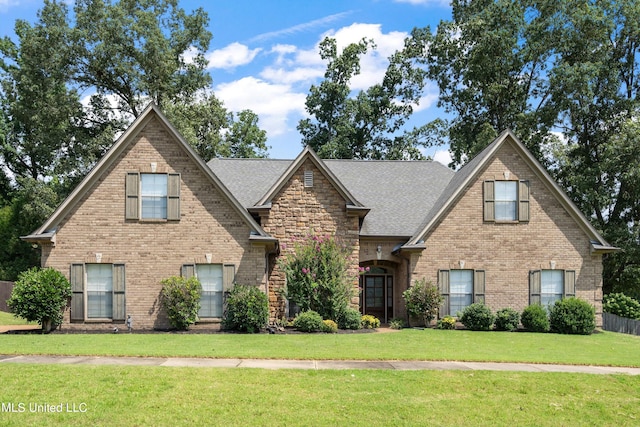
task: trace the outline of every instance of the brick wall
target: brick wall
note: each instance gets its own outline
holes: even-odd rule
[[[437,273],[439,269],[459,269],[462,260],[466,269],[481,269],[486,271],[486,304],[494,310],[509,307],[522,311],[529,303],[529,270],[550,269],[551,261],[555,261],[555,269],[576,270],[576,296],[586,300],[596,307],[598,325],[601,325],[602,301],[602,278],[601,255],[591,255],[589,238],[562,206],[545,185],[509,144],[504,144],[480,175],[479,179],[470,186],[461,198],[425,240],[427,249],[415,258],[411,268],[414,278],[425,277],[437,284]],[[505,171],[510,172],[510,179],[530,180],[530,221],[526,223],[492,223],[483,221],[483,180],[503,180]]]
[[[102,253],[102,263],[124,263],[126,270],[126,313],[132,315],[135,329],[167,328],[170,324],[160,309],[159,296],[161,279],[180,274],[182,264],[206,263],[205,254],[212,254],[212,263],[231,263],[236,265],[236,282],[245,284],[258,285],[265,291],[265,254],[263,246],[254,246],[249,242],[250,228],[239,214],[190,158],[182,147],[176,143],[157,119],[153,118],[136,137],[136,141],[128,147],[102,176],[86,193],[70,214],[61,222],[57,232],[55,247],[43,247],[42,265],[55,268],[69,276],[70,263],[96,263],[96,253]],[[157,163],[157,172],[177,172],[181,174],[181,221],[149,221],[125,220],[125,175],[127,171],[151,172],[151,162]],[[102,329],[112,326],[104,323],[71,324],[67,310],[63,328]],[[207,328],[219,325],[202,325]]]

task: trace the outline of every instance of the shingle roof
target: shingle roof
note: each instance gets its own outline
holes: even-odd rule
[[[327,167],[362,205],[370,209],[362,224],[361,235],[382,236],[401,236],[407,238],[415,234],[429,212],[454,175],[453,171],[437,162],[429,161],[381,161],[359,160],[323,160]],[[255,159],[213,159],[207,164],[238,200],[247,208],[254,206],[283,174],[291,164],[293,160]]]

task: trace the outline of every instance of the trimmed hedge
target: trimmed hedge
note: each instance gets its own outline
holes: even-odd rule
[[[572,334],[589,335],[595,330],[595,308],[587,302],[578,298],[572,297],[556,301],[550,310],[549,318],[550,322],[550,331],[563,334]]]

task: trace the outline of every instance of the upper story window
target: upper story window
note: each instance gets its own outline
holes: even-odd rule
[[[130,219],[153,220],[180,220],[180,174],[174,173],[149,173],[127,172],[125,187],[126,198],[125,205],[125,218]]]
[[[488,222],[529,222],[529,181],[489,180],[484,182],[484,220]]]
[[[517,211],[518,195],[517,182],[515,181],[497,181],[493,184],[495,185],[495,221],[514,221],[518,220]]]
[[[144,173],[140,175],[141,183],[141,219],[167,219],[167,174],[148,174]]]

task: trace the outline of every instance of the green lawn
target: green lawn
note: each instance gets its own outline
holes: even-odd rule
[[[444,360],[587,364],[640,367],[640,337],[607,332],[586,336],[524,333],[453,331],[428,329],[424,330],[407,329],[393,333],[256,335],[228,334],[127,334],[21,334],[0,336],[0,354],[41,354],[181,357],[311,359]]]
[[[484,426],[516,425],[545,426],[608,425],[615,426],[636,425],[640,420],[640,376],[607,375],[448,371],[391,371],[361,370],[329,371],[189,368],[66,365],[47,366],[0,364],[0,402],[13,404],[18,411],[21,403],[25,412],[0,412],[0,424],[4,426],[86,426],[117,425],[137,426],[224,425],[250,426],[257,425],[308,426],[339,425],[386,426],[438,425],[457,426],[463,425]],[[63,408],[64,413],[36,412],[36,404]]]
[[[24,325],[31,324],[35,325],[38,323],[34,322],[28,322],[24,319],[15,317],[12,313],[8,313],[6,312],[0,311],[0,325]]]

